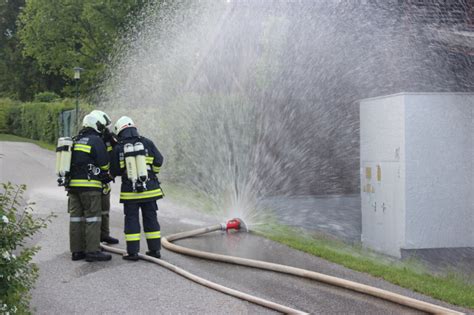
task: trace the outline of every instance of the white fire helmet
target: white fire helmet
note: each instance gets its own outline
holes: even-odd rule
[[[119,118],[115,124],[114,129],[116,135],[117,135],[123,130],[130,127],[135,127],[135,125],[133,121],[130,117],[126,116],[123,116]]]
[[[88,127],[92,128],[97,131],[97,132],[102,133],[106,127],[106,123],[107,123],[106,119],[102,116],[88,114],[84,117],[82,125],[84,127]]]
[[[106,125],[104,126],[108,127],[110,126],[112,122],[110,117],[105,112],[98,110],[93,110],[90,114],[100,119],[100,117],[103,117],[105,119],[106,123]]]

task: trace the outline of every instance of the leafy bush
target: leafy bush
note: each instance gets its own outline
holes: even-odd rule
[[[36,102],[18,103],[6,98],[0,98],[0,133],[7,133],[31,139],[54,144],[59,136],[61,128],[60,114],[64,111],[75,109],[75,101],[70,99],[58,100],[50,103],[42,102]],[[90,104],[85,104],[80,102],[79,121],[86,113],[90,112],[93,108]]]
[[[0,99],[0,132],[13,134],[35,140],[40,140],[45,142],[52,143],[57,139],[59,131],[59,115],[62,111],[73,108],[73,103],[67,100],[59,102],[49,103],[34,102],[28,103],[18,103],[8,99]]]
[[[15,134],[32,139],[53,143],[58,138],[59,128],[59,114],[64,110],[71,109],[73,104],[60,102],[56,103],[38,103],[34,102],[32,103],[25,103],[21,105],[20,120],[20,133],[15,133]]]
[[[0,239],[0,313],[5,314],[21,314],[30,313],[29,308],[29,303],[31,298],[29,291],[33,286],[38,276],[38,267],[31,260],[40,247],[27,247],[26,240],[31,237],[41,229],[45,227],[50,218],[40,219],[33,217],[30,205],[24,203],[23,196],[26,188],[25,184],[17,186],[7,182],[7,184],[2,184],[2,191],[0,194],[0,229],[2,237]]]
[[[0,133],[4,133],[8,132],[8,124],[9,114],[11,110],[15,105],[16,103],[12,100],[8,98],[0,98]]]
[[[34,100],[36,102],[44,102],[48,103],[52,102],[57,101],[60,99],[60,96],[57,94],[53,92],[40,92],[35,95]]]

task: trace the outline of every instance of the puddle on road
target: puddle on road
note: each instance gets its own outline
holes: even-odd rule
[[[45,200],[49,201],[54,200],[66,200],[67,198],[66,193],[63,188],[59,187],[44,187],[38,188],[34,188],[27,192],[29,200],[33,202],[39,202]]]
[[[83,277],[100,271],[104,269],[109,269],[115,266],[115,264],[112,265],[111,261],[107,261],[103,262],[83,263],[79,266],[74,269],[74,277],[77,278]]]
[[[275,262],[279,261],[279,254],[274,249],[275,243],[272,242],[264,238],[258,237],[249,233],[236,233],[216,232],[196,237],[180,240],[176,242],[179,245],[209,252],[242,257],[260,260]]]
[[[199,220],[191,219],[180,219],[179,222],[185,224],[193,225],[198,226],[204,226],[208,223]]]

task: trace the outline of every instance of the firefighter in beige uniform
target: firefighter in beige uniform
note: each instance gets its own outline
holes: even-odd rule
[[[80,260],[85,258],[87,262],[111,260],[111,255],[100,251],[100,235],[102,216],[102,192],[103,184],[111,180],[109,173],[110,161],[105,145],[101,137],[102,133],[106,127],[106,120],[102,118],[91,115],[85,115],[82,126],[84,127],[74,139],[70,169],[69,179],[66,183],[66,188],[68,192],[68,211],[70,214],[70,249],[72,253],[72,260]]]
[[[110,235],[110,206],[111,190],[110,183],[103,183],[102,198],[102,211],[101,234],[100,241],[109,244],[118,244],[119,240],[111,236]],[[117,142],[113,134],[108,130],[111,124],[111,120],[109,116],[104,112],[99,110],[94,110],[89,114],[94,116],[99,119],[103,118],[106,122],[106,127],[102,133],[102,138],[106,146],[107,151],[109,155],[109,158],[111,158],[113,147]]]

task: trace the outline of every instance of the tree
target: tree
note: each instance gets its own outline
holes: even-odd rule
[[[47,75],[41,74],[36,63],[32,58],[23,56],[22,51],[17,32],[16,20],[21,9],[24,5],[24,0],[0,1],[0,95],[22,100],[31,100],[34,94],[41,91],[50,90],[58,92],[62,89],[63,83],[61,79],[53,75]]]
[[[102,0],[28,0],[19,17],[19,33],[21,42],[24,46],[24,55],[34,58],[44,73],[59,75],[66,80],[71,80],[74,66],[80,66],[86,70],[81,80],[81,86],[84,92],[93,92],[100,81],[107,65],[109,55],[117,39],[130,20],[145,4],[146,0],[124,0],[120,1]],[[71,91],[66,88],[66,93]]]

